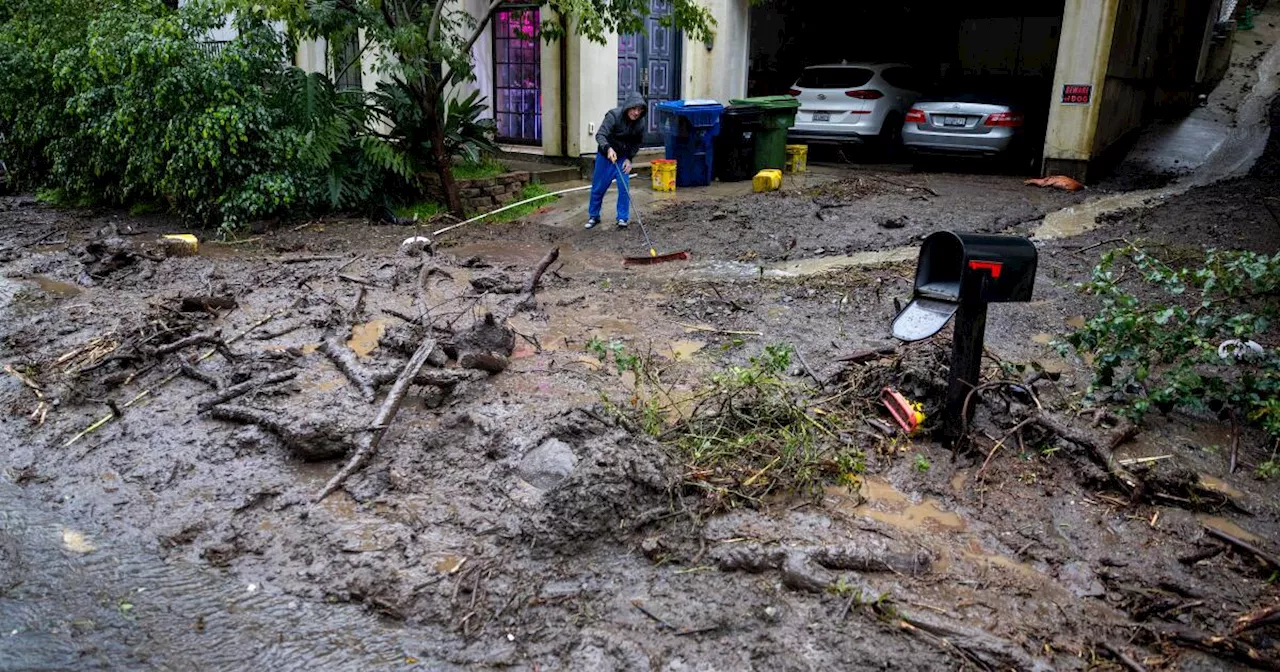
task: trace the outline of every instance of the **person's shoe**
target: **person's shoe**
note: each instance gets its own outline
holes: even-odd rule
[[[597,218],[590,218],[585,224],[584,228],[589,230],[597,226],[601,221]]]
[[[617,222],[617,229],[627,229],[629,225],[629,220],[619,219]]]

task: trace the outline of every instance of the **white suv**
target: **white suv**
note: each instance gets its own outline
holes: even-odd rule
[[[918,72],[909,65],[895,63],[842,63],[807,67],[789,93],[801,102],[795,123],[788,138],[811,143],[829,143],[838,144],[877,141],[886,146],[896,146],[900,141],[903,122],[907,112],[919,97],[922,86]]]

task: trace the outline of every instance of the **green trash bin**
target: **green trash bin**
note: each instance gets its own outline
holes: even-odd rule
[[[762,114],[761,121],[762,128],[755,135],[755,170],[772,169],[784,170],[786,162],[786,150],[788,130],[795,124],[796,113],[800,106],[799,101],[793,97],[784,95],[757,97],[731,100],[731,105],[750,105],[760,108]]]

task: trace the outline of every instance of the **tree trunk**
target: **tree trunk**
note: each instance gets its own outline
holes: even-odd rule
[[[440,112],[441,107],[438,100],[432,101],[434,91],[428,90],[425,96],[431,109],[425,110],[429,125],[433,161],[436,166],[441,183],[441,188],[445,196],[445,204],[452,215],[461,218],[466,217],[457,184],[452,173],[452,165],[451,158],[445,150],[445,136],[443,116]]]

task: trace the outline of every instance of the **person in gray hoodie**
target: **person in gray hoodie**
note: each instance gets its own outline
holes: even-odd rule
[[[589,219],[584,228],[590,229],[599,225],[604,195],[615,179],[622,179],[617,200],[617,228],[627,228],[630,214],[629,174],[632,160],[640,149],[646,125],[647,105],[643,95],[633,90],[624,99],[623,105],[608,112],[599,127],[596,137],[598,152],[595,159],[589,205]]]

